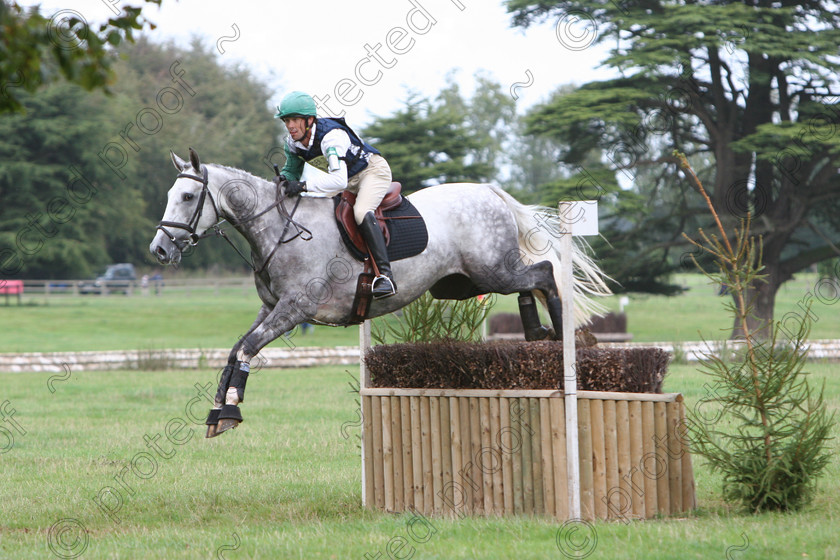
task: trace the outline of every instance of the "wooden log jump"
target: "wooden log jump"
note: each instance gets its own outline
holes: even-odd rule
[[[412,509],[424,515],[458,517],[469,515],[508,515],[549,516],[565,521],[569,513],[563,395],[560,391],[538,390],[497,391],[460,389],[360,389],[364,414],[362,450],[365,476],[365,502],[368,507],[396,513]],[[578,391],[581,514],[584,520],[642,519],[677,514],[696,507],[692,462],[682,437],[684,408],[680,394],[645,394]]]

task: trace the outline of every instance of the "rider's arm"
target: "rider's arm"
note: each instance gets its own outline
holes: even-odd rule
[[[304,168],[304,160],[292,151],[288,143],[284,144],[284,150],[286,161],[280,173],[280,174],[285,176],[287,180],[296,181],[300,179]]]
[[[338,166],[332,167],[336,160],[330,161],[330,155],[335,152],[339,156],[344,156],[350,148],[351,143],[348,134],[340,129],[334,129],[325,135],[321,143],[321,151],[327,157],[330,168],[326,174],[318,174],[307,179],[306,188],[307,192],[318,193],[330,195],[339,193],[347,187],[348,177],[346,164],[344,160],[338,160]]]

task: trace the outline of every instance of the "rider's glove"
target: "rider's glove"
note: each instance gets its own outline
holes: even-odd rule
[[[297,196],[302,192],[306,191],[306,181],[288,181],[284,184],[284,188],[286,196]]]

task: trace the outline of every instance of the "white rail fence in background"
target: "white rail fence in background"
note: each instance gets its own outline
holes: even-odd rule
[[[103,351],[24,353],[16,354],[0,353],[0,372],[58,372],[63,370],[78,371],[131,369],[137,370],[190,369],[202,368],[219,369],[227,363],[230,349],[161,349],[157,350],[125,350]],[[295,368],[325,365],[359,365],[359,347],[324,347],[270,348],[263,349],[251,365],[253,372],[259,368]]]
[[[188,294],[193,291],[212,291],[218,294],[221,289],[241,289],[245,294],[254,291],[254,281],[252,276],[242,276],[240,277],[201,278],[176,278],[154,279],[150,277],[146,280],[140,279],[128,282],[116,282],[111,286],[94,286],[94,280],[24,280],[24,295],[38,295],[47,297],[56,296],[81,296],[85,295],[104,296],[114,295],[123,296],[127,295],[131,296],[136,295],[149,296],[171,291]]]
[[[87,351],[83,352],[0,353],[0,372],[59,372],[68,368],[73,371],[136,369],[145,370],[171,369],[220,368],[225,366],[230,349],[147,349],[142,350]],[[264,348],[254,362],[265,368],[295,368],[328,365],[359,365],[359,347],[300,347],[292,348]],[[637,347],[659,347],[673,354],[678,361],[696,362],[708,351],[721,352],[722,343],[713,343],[685,342],[680,344],[666,343],[604,344],[600,346]],[[809,342],[809,359],[840,361],[840,340],[815,340]],[[733,349],[732,343],[727,343],[727,349]]]

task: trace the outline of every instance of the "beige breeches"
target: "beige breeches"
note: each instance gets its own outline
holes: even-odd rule
[[[386,160],[380,155],[374,154],[370,156],[368,165],[359,173],[349,179],[347,189],[358,194],[354,206],[354,216],[357,224],[361,224],[365,215],[378,207],[388,190],[392,180],[391,170]]]

